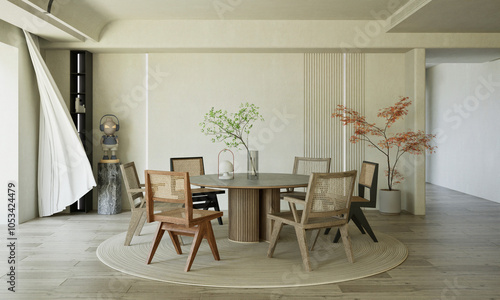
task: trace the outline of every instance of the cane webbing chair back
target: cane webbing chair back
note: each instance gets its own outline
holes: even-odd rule
[[[146,204],[148,215],[148,222],[159,221],[187,225],[185,226],[190,226],[193,218],[193,213],[189,175],[187,172],[176,172],[154,171],[148,170],[145,172],[146,182]],[[171,203],[184,204],[184,207],[176,210],[165,213],[155,213],[154,206],[154,201]]]
[[[309,187],[306,196],[304,212],[302,216],[301,224],[307,224],[310,218],[322,218],[335,216],[347,219],[347,215],[350,206],[352,193],[355,181],[356,171],[348,171],[350,172],[328,173],[313,173],[310,178]]]
[[[375,174],[376,168],[378,168],[378,164],[376,164],[364,161],[362,165],[362,166],[359,179],[359,184],[360,184],[368,188],[372,188],[373,181]]]
[[[180,158],[173,158],[170,160],[171,166],[171,171],[176,171],[187,172],[191,175],[189,176],[194,176],[205,175],[204,170],[203,157],[184,157]]]
[[[375,208],[377,199],[378,173],[378,163],[363,161],[358,183],[358,196],[352,196],[351,207],[349,214],[349,220],[352,220],[358,228],[362,234],[368,233],[374,242],[378,242],[378,241],[361,207],[368,207]],[[340,231],[337,231],[333,241],[338,242],[341,236]],[[369,189],[369,198],[364,196],[366,189]],[[330,230],[328,228],[324,234],[328,234]]]
[[[223,194],[226,192],[224,190],[201,187],[191,189],[192,195],[193,208],[200,209],[207,209],[212,208],[216,211],[220,211],[220,209],[217,197],[218,194]],[[204,167],[203,157],[179,157],[175,158],[170,158],[170,170],[174,172],[188,172],[190,176],[197,176],[205,174]],[[218,218],[219,225],[223,225],[223,224],[222,218]]]
[[[319,234],[319,230],[323,228],[340,227],[345,251],[349,262],[354,262],[354,258],[348,230],[348,217],[352,195],[356,178],[357,171],[353,171],[333,173],[311,173],[305,200],[291,196],[286,196],[282,199],[290,203],[291,212],[284,212],[268,213],[267,217],[274,221],[267,257],[272,258],[278,241],[280,232],[284,224],[294,226],[305,270],[312,271],[309,258],[309,253],[306,241],[306,230],[316,230],[317,234],[311,247],[312,250]],[[304,210],[297,210],[296,204],[304,205]]]
[[[313,173],[329,173],[330,171],[331,158],[320,158],[298,157],[294,157],[294,163],[292,173],[302,175],[310,175]],[[296,192],[294,188],[287,188],[285,192],[281,193],[281,198],[290,194],[291,196],[303,198],[305,197],[305,192],[301,192],[299,188],[299,192]]]
[[[177,254],[182,254],[182,250],[178,236],[184,235],[193,237],[190,253],[188,257],[185,269],[186,272],[190,270],[202,240],[207,239],[209,245],[215,260],[220,260],[216,242],[211,224],[211,220],[222,217],[223,213],[218,211],[213,211],[193,209],[192,197],[188,172],[179,172],[157,171],[145,170],[146,190],[146,202],[148,222],[159,221],[159,225],[151,247],[151,250],[147,260],[147,264],[151,263],[160,242],[165,231],[168,232]],[[156,212],[154,206],[154,202],[162,202],[178,204],[183,204],[185,207],[163,212]]]
[[[326,173],[330,172],[331,158],[317,158],[299,157],[295,157],[293,169],[293,174],[309,175],[313,173]]]
[[[354,202],[368,202],[362,205],[365,207],[376,207],[377,194],[378,178],[378,163],[363,161],[359,179],[358,186],[358,196],[353,199]],[[365,194],[366,187],[369,189],[370,197],[369,199],[366,199]]]

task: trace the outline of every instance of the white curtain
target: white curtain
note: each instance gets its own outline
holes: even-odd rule
[[[37,79],[40,96],[40,121],[38,175],[38,200],[40,216],[49,216],[61,211],[82,197],[96,185],[90,164],[71,117],[62,97],[39,51],[38,38],[25,31],[25,35],[29,51]]]

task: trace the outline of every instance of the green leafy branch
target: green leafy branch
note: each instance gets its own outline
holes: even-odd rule
[[[214,106],[204,117],[204,121],[199,124],[201,127],[201,132],[208,136],[212,136],[212,142],[224,142],[227,147],[240,149],[240,146],[244,146],[249,155],[249,150],[245,137],[248,139],[248,137],[255,121],[264,121],[264,119],[259,112],[259,107],[253,104],[246,103],[242,103],[237,112],[228,114],[227,110],[215,110]]]

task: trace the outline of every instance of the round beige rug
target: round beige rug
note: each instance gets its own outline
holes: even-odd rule
[[[335,229],[328,235],[321,234],[314,250],[309,252],[313,272],[306,272],[303,267],[300,252],[293,227],[284,225],[273,258],[267,258],[267,251],[269,244],[265,242],[246,244],[232,242],[227,239],[228,226],[213,225],[221,260],[215,261],[206,240],[203,241],[189,272],[183,272],[189,254],[191,237],[183,237],[186,246],[182,246],[183,254],[177,256],[168,234],[165,234],[150,265],[145,264],[157,224],[144,226],[141,236],[134,237],[130,246],[123,246],[126,232],[116,235],[103,242],[97,249],[97,256],[105,264],[114,269],[134,276],[171,283],[203,286],[237,288],[265,288],[306,286],[340,282],[362,278],[381,273],[396,267],[407,259],[408,253],[406,246],[393,237],[377,232],[378,243],[374,243],[368,235],[362,235],[355,226],[351,226],[350,231],[355,263],[348,263],[342,242],[335,244],[331,242]]]

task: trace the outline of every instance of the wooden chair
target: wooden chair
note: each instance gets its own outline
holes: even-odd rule
[[[140,183],[134,161],[120,166],[128,200],[130,205],[132,214],[124,244],[125,246],[129,246],[134,235],[139,236],[146,220],[146,205],[144,195],[145,190],[144,185]],[[158,209],[166,210],[178,207],[179,205],[158,204]]]
[[[216,211],[220,211],[219,202],[218,204],[217,194],[223,194],[226,192],[224,190],[216,189],[211,189],[203,187],[191,189],[192,193],[193,204],[193,208],[198,209],[202,209],[206,210],[212,207]],[[174,172],[188,172],[191,176],[195,176],[204,175],[204,168],[203,157],[180,157],[176,158],[170,158],[170,170]],[[218,218],[219,225],[223,225],[222,218]]]
[[[167,231],[178,254],[182,254],[181,246],[177,235],[193,236],[193,240],[185,269],[186,272],[190,270],[199,247],[203,238],[207,239],[209,245],[215,260],[220,260],[218,251],[211,223],[210,221],[223,216],[223,212],[193,209],[192,197],[189,176],[189,172],[179,172],[157,171],[145,170],[146,190],[146,198],[147,218],[148,222],[160,221],[146,264],[150,264],[165,231]],[[183,204],[183,208],[160,212],[155,212],[154,201],[179,204]]]
[[[310,175],[314,172],[319,173],[329,173],[330,171],[331,158],[317,158],[299,157],[295,157],[293,169],[292,174]],[[280,192],[280,198],[282,199],[286,196],[292,197],[304,200],[307,192],[297,191],[292,188],[287,188],[285,192]]]
[[[378,163],[363,161],[358,186],[358,196],[353,196],[348,219],[353,221],[362,234],[368,233],[374,242],[378,242],[376,237],[363,212],[362,207],[369,207],[376,208],[378,173]],[[339,241],[341,233],[338,229],[333,241],[335,243]],[[369,188],[369,200],[365,196],[365,190]],[[326,229],[325,234],[329,233],[330,229]]]
[[[289,202],[292,208],[290,212],[269,213],[268,218],[274,221],[270,244],[267,255],[272,258],[283,224],[286,224],[294,226],[304,266],[306,271],[311,271],[309,256],[306,240],[306,230],[318,229],[318,231],[323,228],[339,227],[342,237],[348,261],[353,263],[354,259],[348,231],[348,217],[352,193],[355,181],[357,171],[348,171],[350,172],[328,173],[314,173],[310,175],[309,183],[305,203],[303,200],[291,197],[284,197],[285,201]],[[296,210],[296,204],[304,204],[304,210]]]

